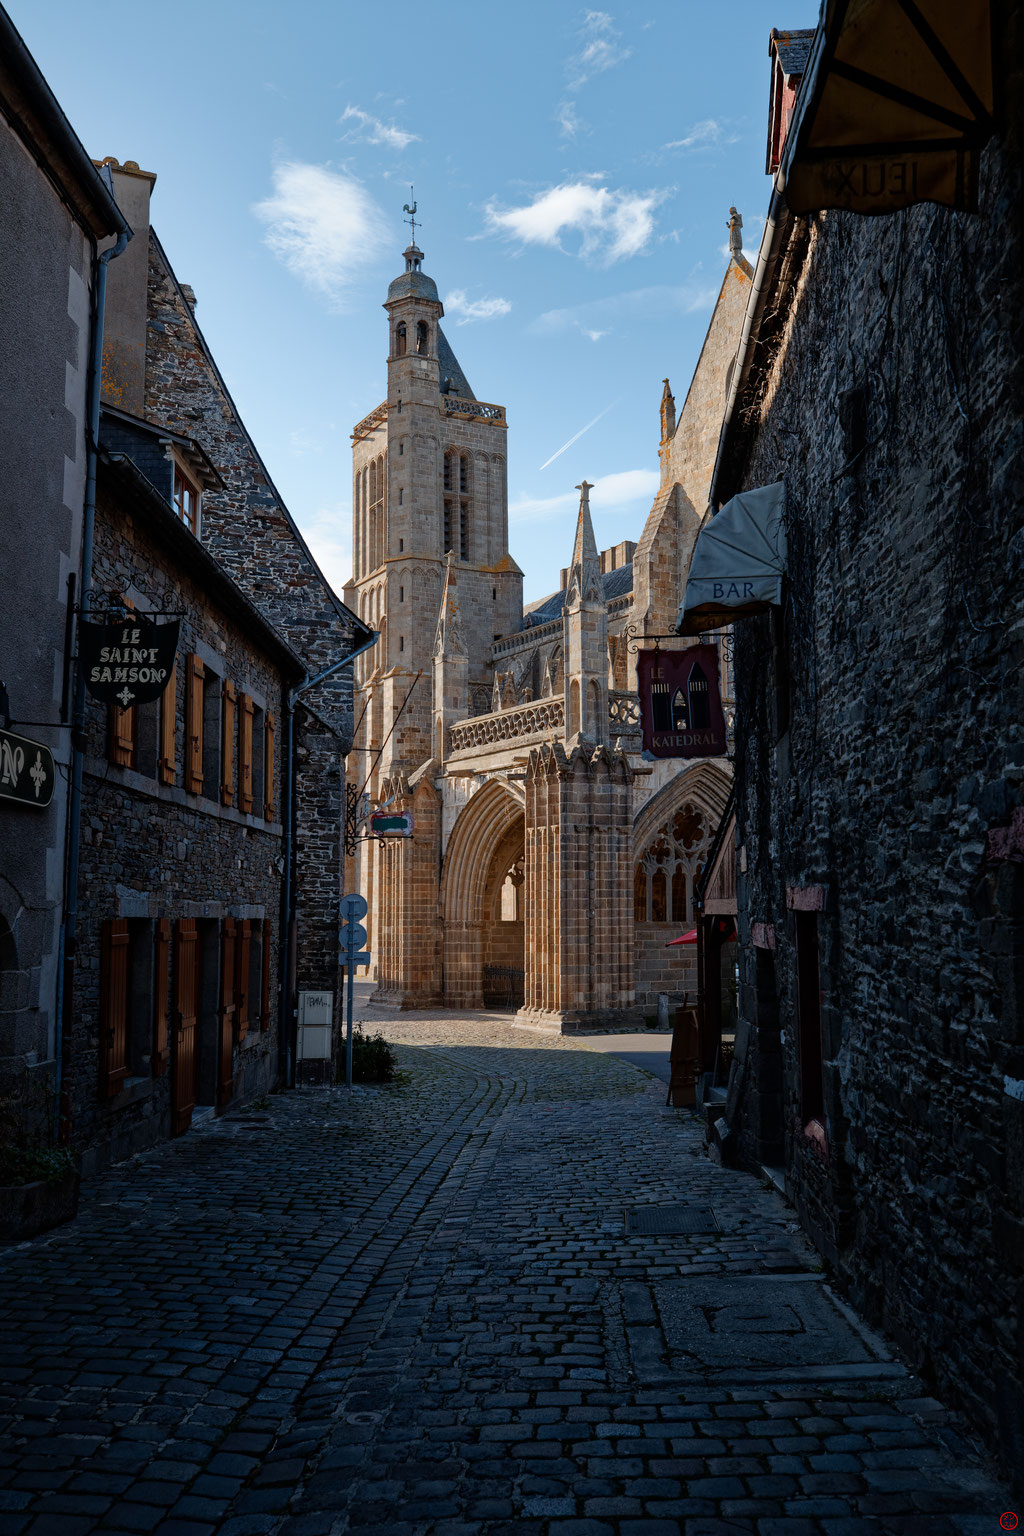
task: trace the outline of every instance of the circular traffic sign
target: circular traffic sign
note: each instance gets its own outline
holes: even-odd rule
[[[342,897],[340,903],[341,915],[350,920],[357,920],[366,915],[368,909],[366,899],[359,892],[352,892]]]

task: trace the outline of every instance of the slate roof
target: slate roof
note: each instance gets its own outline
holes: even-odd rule
[[[566,593],[564,589],[525,607],[523,629],[531,628],[551,622],[561,616],[565,603]],[[633,568],[631,562],[611,572],[602,574],[602,588],[605,602],[630,593],[633,588]]]
[[[474,394],[455,356],[450,344],[438,325],[437,349],[440,383],[442,393],[451,393],[463,398],[473,400],[477,398]],[[449,381],[449,388],[445,388],[446,380]]]
[[[435,281],[421,271],[409,271],[402,274],[390,283],[388,291],[388,301],[409,297],[414,297],[439,303],[439,297]]]
[[[803,29],[784,31],[773,29],[770,38],[770,52],[773,44],[785,77],[802,76],[805,70],[811,47],[815,34],[815,29]]]

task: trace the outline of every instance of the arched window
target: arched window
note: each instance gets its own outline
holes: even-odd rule
[[[429,333],[427,324],[422,321],[418,321],[416,327],[416,350],[418,355],[426,355],[428,350]]]
[[[399,357],[406,355],[407,349],[407,329],[405,321],[398,323],[396,328],[395,339],[395,355]]]
[[[689,928],[694,922],[693,900],[695,883],[702,870],[714,831],[702,811],[685,802],[656,832],[636,865],[634,885],[634,910],[637,921],[667,922]]]
[[[522,888],[524,880],[523,858],[519,858],[506,873],[500,889],[500,922],[518,922],[522,917]]]
[[[599,738],[601,734],[600,709],[601,703],[601,693],[598,681],[592,680],[588,686],[588,714],[587,729],[589,734],[595,738]]]
[[[569,734],[574,735],[580,731],[580,685],[578,680],[574,678],[570,684],[570,709]]]

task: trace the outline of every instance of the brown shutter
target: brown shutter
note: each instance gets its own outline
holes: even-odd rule
[[[155,975],[155,1004],[152,1073],[155,1077],[166,1073],[168,1062],[169,988],[171,926],[168,918],[161,918],[156,922],[154,959]]]
[[[236,1026],[239,1043],[245,1042],[249,1024],[250,998],[249,989],[252,923],[248,920],[242,920],[238,925],[237,956],[235,986],[236,1010]]]
[[[271,988],[270,971],[270,922],[264,918],[262,926],[261,977],[261,1000],[260,1011],[261,1031],[267,1031],[270,1027]]]
[[[246,694],[242,694],[239,741],[239,763],[240,809],[246,813],[251,813],[253,807],[252,776],[253,700]]]
[[[219,1025],[220,1033],[219,1062],[217,1092],[217,1106],[222,1108],[229,1104],[234,1094],[234,1075],[233,1060],[234,1040],[236,928],[234,918],[223,919],[221,935],[221,984]]]
[[[112,764],[129,768],[134,765],[136,736],[136,706],[125,709],[113,703],[109,708],[109,759]]]
[[[169,680],[160,701],[160,751],[159,776],[162,783],[172,785],[176,782],[176,743],[177,697],[176,690],[177,662],[175,661],[171,669]]]
[[[230,806],[234,804],[234,762],[236,691],[233,682],[225,680],[223,685],[222,702],[221,801],[223,805]]]
[[[176,1016],[173,1039],[172,1076],[172,1135],[178,1135],[189,1128],[196,1097],[196,1038],[198,983],[198,937],[195,919],[180,919],[176,925],[175,966],[175,994]]]
[[[203,789],[203,691],[204,665],[199,655],[193,654],[188,657],[186,696],[186,756],[185,787],[190,793],[201,794]]]
[[[127,995],[129,936],[127,920],[109,920],[103,926],[101,958],[100,1037],[100,1092],[109,1097],[115,1096],[127,1075]]]
[[[271,822],[275,820],[274,811],[275,790],[274,777],[274,716],[268,712],[265,721],[265,804],[264,811],[266,820]]]

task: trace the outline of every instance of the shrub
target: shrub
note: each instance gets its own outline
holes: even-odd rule
[[[365,1036],[358,1027],[353,1034],[353,1082],[365,1082],[386,1083],[394,1080],[397,1067],[397,1058],[393,1047],[379,1032],[372,1036]]]
[[[17,1186],[32,1183],[40,1180],[57,1181],[75,1168],[75,1159],[67,1147],[33,1148],[24,1148],[0,1144],[0,1186]]]

